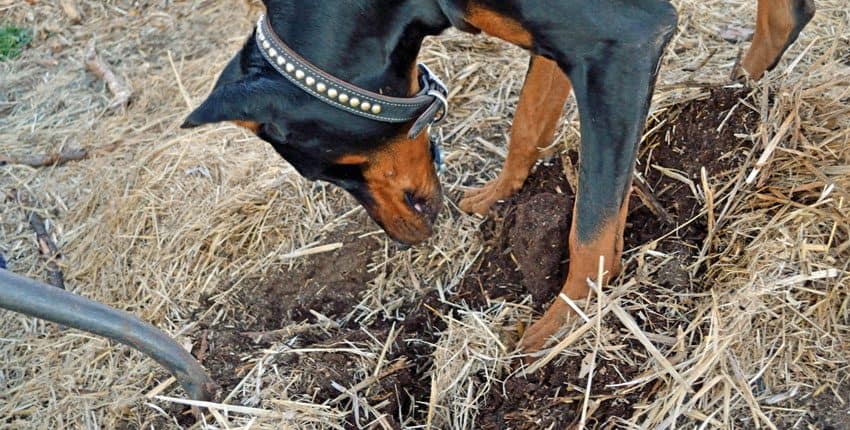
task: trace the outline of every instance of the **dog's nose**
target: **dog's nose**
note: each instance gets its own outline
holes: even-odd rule
[[[429,198],[418,196],[410,192],[405,192],[404,195],[407,205],[418,215],[428,222],[429,225],[434,222],[441,208],[441,198],[437,197]]]

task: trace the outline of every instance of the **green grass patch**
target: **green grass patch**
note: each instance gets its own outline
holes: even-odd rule
[[[0,28],[0,61],[17,58],[21,54],[25,46],[32,41],[32,32],[26,29],[5,25]]]

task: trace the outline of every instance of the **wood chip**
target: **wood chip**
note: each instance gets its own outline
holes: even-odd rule
[[[87,70],[102,80],[106,82],[108,88],[114,97],[108,108],[111,110],[127,105],[133,93],[129,86],[124,80],[120,78],[112,71],[110,67],[98,54],[96,50],[93,38],[88,46],[85,56],[85,63]]]

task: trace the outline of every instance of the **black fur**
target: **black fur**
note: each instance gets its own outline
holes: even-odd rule
[[[398,96],[408,95],[411,87],[411,70],[425,36],[438,34],[450,25],[469,31],[478,31],[464,18],[471,8],[483,7],[516,22],[532,36],[532,53],[554,59],[570,78],[579,108],[582,138],[579,186],[575,217],[579,242],[591,240],[618,212],[627,195],[640,136],[648,110],[661,56],[677,25],[677,13],[667,0],[340,0],[316,2],[276,1],[266,1],[272,27],[290,47],[318,66],[343,79],[370,90]],[[328,106],[288,83],[263,61],[251,39],[226,68],[210,98],[187,119],[187,127],[223,120],[249,120],[261,123],[259,136],[271,144],[307,178],[326,180],[344,187],[366,203],[370,194],[356,168],[335,166],[333,161],[341,156],[372,151],[409,128],[409,124],[396,125],[381,123],[354,116]],[[813,0],[797,0],[800,6],[792,40],[811,17]]]
[[[263,58],[252,35],[238,54],[229,62],[207,100],[187,118],[183,126],[187,128],[215,122],[238,120],[260,123],[258,136],[269,143],[307,179],[328,181],[343,187],[365,204],[369,194],[359,170],[351,166],[339,166],[333,161],[345,155],[364,154],[378,149],[388,140],[407,131],[409,124],[387,124],[351,115],[321,102],[285,80]],[[410,96],[412,69],[425,36],[438,34],[451,25],[436,3],[417,0],[380,1],[380,6],[369,0],[344,0],[309,3],[290,1],[266,1],[268,18],[272,27],[285,43],[312,63],[337,77],[367,90],[400,97]]]

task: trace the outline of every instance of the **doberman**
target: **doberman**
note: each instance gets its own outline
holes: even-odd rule
[[[499,176],[481,188],[468,192],[459,205],[464,211],[485,214],[496,201],[507,198],[521,187],[540,154],[539,148],[549,145],[568,95],[575,92],[581,127],[579,183],[569,243],[569,274],[561,292],[576,300],[588,294],[587,278],[595,277],[601,260],[607,278],[618,275],[623,244],[623,232],[637,150],[663,52],[677,26],[677,13],[667,0],[347,0],[312,2],[265,0],[266,16],[241,50],[225,68],[209,97],[186,120],[184,128],[230,120],[255,132],[308,179],[328,181],[348,190],[393,239],[411,245],[428,238],[442,199],[427,127],[436,115],[429,100],[440,98],[440,92],[426,91],[433,79],[429,72],[415,65],[423,39],[453,26],[467,32],[483,32],[529,50],[532,58],[513,122],[507,159]],[[814,14],[814,0],[759,0],[755,36],[742,66],[756,80],[775,64]],[[564,301],[556,299],[542,318],[527,330],[520,344],[527,351],[539,350],[571,313]],[[429,111],[426,119],[409,114],[413,111]]]

